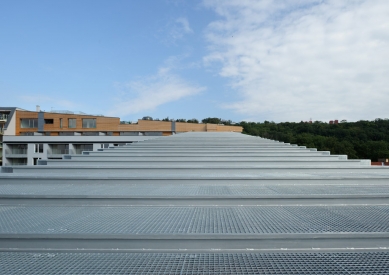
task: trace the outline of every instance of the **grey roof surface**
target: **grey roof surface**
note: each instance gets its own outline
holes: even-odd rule
[[[304,147],[235,133],[196,133],[192,132],[154,139],[119,147],[103,149],[97,152],[87,152],[83,155],[66,155],[63,160],[47,160],[34,167],[18,166],[3,168],[0,178],[0,274],[389,274],[389,169],[385,167],[370,167],[370,160],[347,160],[347,156],[338,156]]]

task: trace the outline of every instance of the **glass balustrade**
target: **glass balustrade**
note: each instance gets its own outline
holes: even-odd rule
[[[83,151],[93,151],[93,149],[76,149],[75,152],[77,154],[82,154]]]
[[[0,114],[0,120],[2,120],[7,121],[8,117],[8,114]]]
[[[60,149],[55,148],[48,150],[48,154],[50,155],[55,154],[69,154],[69,149]]]
[[[8,149],[5,151],[7,155],[10,154],[27,154],[27,148],[10,148],[12,149]]]

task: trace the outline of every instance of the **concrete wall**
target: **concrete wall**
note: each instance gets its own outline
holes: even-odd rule
[[[10,113],[10,117],[9,115],[8,120],[6,126],[7,127],[5,131],[4,129],[4,136],[7,135],[15,135],[16,133],[16,116],[14,112],[12,116]]]

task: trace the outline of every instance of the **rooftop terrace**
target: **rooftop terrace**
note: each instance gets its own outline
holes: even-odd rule
[[[37,274],[389,274],[389,167],[372,167],[369,160],[349,160],[343,155],[332,155],[328,152],[236,133],[190,133],[161,137],[120,147],[102,149],[97,152],[86,152],[82,155],[65,155],[63,160],[47,160],[34,167],[3,167],[0,176],[0,274]]]

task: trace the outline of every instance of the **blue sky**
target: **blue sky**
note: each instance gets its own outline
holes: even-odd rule
[[[286,121],[346,119],[350,121],[389,117],[389,2],[385,0],[326,1],[322,0],[262,0],[175,0],[111,1],[89,0],[43,1],[1,0],[0,5],[0,106],[16,106],[33,111],[38,104],[44,111],[61,110],[118,116],[123,120],[135,120],[147,115],[157,118],[193,118],[218,117],[235,121]]]

